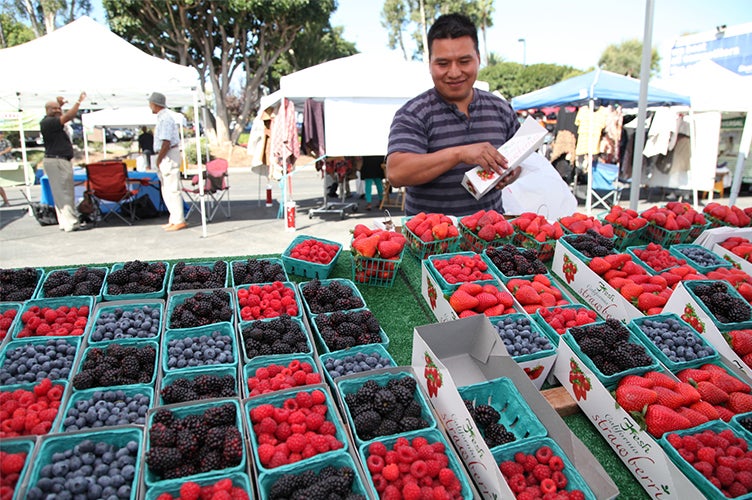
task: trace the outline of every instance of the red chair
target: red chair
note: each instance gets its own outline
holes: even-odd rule
[[[103,161],[86,165],[87,178],[86,185],[86,190],[98,207],[99,211],[103,213],[102,220],[106,220],[110,215],[114,214],[130,226],[135,219],[134,210],[123,211],[123,204],[134,201],[139,189],[132,189],[127,175],[126,163],[115,160],[113,161]],[[106,206],[109,210],[104,213],[101,209],[104,202],[114,206]]]
[[[207,220],[211,222],[219,209],[228,218],[230,218],[230,205],[228,163],[225,159],[220,158],[209,161],[206,165],[204,185],[204,192],[208,197]],[[190,188],[183,187],[183,191],[189,197],[190,207],[186,215],[186,219],[195,210],[199,213],[200,191],[198,184],[198,175],[193,175]]]

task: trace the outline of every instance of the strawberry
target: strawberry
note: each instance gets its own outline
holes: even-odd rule
[[[372,258],[375,256],[380,238],[378,235],[373,235],[371,236],[363,237],[356,239],[351,243],[351,247],[360,255],[367,258]]]
[[[385,259],[389,259],[398,256],[404,247],[404,242],[400,243],[400,242],[396,240],[391,239],[389,240],[383,240],[378,242],[377,248],[380,258]]]
[[[654,404],[649,406],[645,415],[645,421],[648,432],[659,439],[664,433],[688,428],[692,425],[689,419],[681,415],[674,410],[659,404]]]
[[[354,227],[353,231],[353,238],[356,239],[362,236],[371,236],[373,230],[363,224],[358,224]]]
[[[692,368],[687,369],[683,370],[677,374],[677,378],[683,382],[690,382],[692,379],[695,382],[706,381],[710,379],[710,373],[706,371]]]
[[[604,258],[600,257],[593,257],[589,264],[590,269],[594,271],[597,274],[601,276],[611,269],[611,265]]]
[[[752,352],[752,330],[734,330],[729,332],[728,333],[729,343],[736,354],[742,357]]]
[[[655,371],[648,371],[643,376],[653,381],[655,385],[660,386],[666,387],[670,389],[674,390],[677,384],[677,382],[672,378],[664,373]]]
[[[484,292],[482,292],[475,296],[478,301],[478,306],[474,309],[478,311],[478,312],[482,312],[488,309],[497,305],[499,301],[495,294]]]
[[[746,393],[740,392],[734,392],[729,395],[728,403],[727,401],[726,407],[733,412],[737,414],[744,413],[752,411],[752,395]]]
[[[681,407],[677,409],[677,413],[686,418],[691,422],[692,427],[706,423],[709,421],[708,417],[701,413],[688,407]]]
[[[646,311],[653,308],[661,308],[665,305],[667,301],[667,297],[661,295],[650,293],[643,293],[638,297],[637,302],[637,306],[639,310]]]
[[[733,392],[742,392],[749,393],[751,389],[749,386],[740,380],[724,371],[719,372],[717,371],[712,372],[710,381],[721,389],[730,394]]]
[[[460,288],[459,287],[450,297],[449,302],[453,309],[458,313],[468,310],[473,310],[478,306],[479,302],[477,298]]]
[[[532,286],[528,285],[522,285],[516,290],[515,297],[521,305],[541,304],[541,299],[538,293]]]
[[[657,392],[651,389],[635,385],[624,385],[620,384],[616,391],[616,402],[626,411],[642,411],[645,406],[655,403],[658,398]]]
[[[718,387],[710,381],[702,381],[697,384],[697,389],[701,396],[702,400],[714,405],[723,404],[729,399],[729,394]]]
[[[684,399],[682,395],[675,391],[659,385],[652,389],[657,395],[657,403],[672,409],[676,409],[683,405]]]
[[[496,229],[493,225],[489,224],[484,226],[478,231],[477,236],[481,239],[485,241],[493,241],[496,237],[497,233]]]
[[[650,388],[654,387],[655,383],[650,379],[642,376],[636,375],[625,375],[619,382],[619,386],[626,385],[635,385],[646,388]]]
[[[693,410],[704,415],[710,420],[716,420],[720,418],[720,416],[718,412],[714,406],[706,401],[700,401],[689,406]]]
[[[442,222],[432,227],[432,233],[436,241],[437,240],[442,240],[447,238],[448,236],[449,223],[445,222]]]

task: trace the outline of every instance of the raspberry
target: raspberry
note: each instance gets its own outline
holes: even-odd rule
[[[322,382],[321,375],[322,374],[316,373],[307,373],[305,377],[305,385],[313,385],[318,384]]]
[[[441,465],[438,461],[434,459],[430,459],[425,461],[427,468],[427,475],[432,478],[436,478],[439,474],[440,470],[442,469]]]
[[[561,457],[553,455],[550,459],[548,463],[549,468],[553,471],[562,471],[564,467],[564,463]]]
[[[556,492],[557,488],[556,484],[555,484],[554,480],[550,479],[544,479],[541,483],[540,485],[541,491],[544,495],[547,494],[552,493],[552,494]]]
[[[752,472],[748,471],[738,471],[735,477],[736,481],[740,483],[749,490],[752,490]]]
[[[568,483],[568,479],[566,477],[561,471],[554,471],[551,477],[555,484],[557,488],[561,489],[565,489]]]
[[[314,390],[311,394],[313,400],[313,404],[316,405],[318,404],[322,404],[326,402],[326,397],[324,393],[320,390]]]
[[[277,423],[286,422],[288,417],[289,417],[290,411],[289,409],[282,407],[284,408],[278,408],[274,407],[274,413],[273,418]]]
[[[49,378],[45,378],[37,384],[33,389],[34,394],[39,397],[46,395],[52,386],[52,382]]]
[[[421,488],[415,483],[408,483],[403,486],[402,491],[402,498],[405,500],[421,500],[422,496]]]
[[[313,404],[313,399],[312,394],[304,391],[301,391],[296,394],[295,398],[297,402],[299,408],[310,408]],[[301,383],[297,385],[302,385]]]
[[[180,495],[181,499],[188,500],[198,500],[200,495],[201,489],[200,485],[194,482],[189,481],[182,484],[180,488]]]
[[[289,439],[293,433],[290,424],[287,422],[281,422],[277,427],[275,433],[275,437],[281,441],[285,441]]]
[[[325,435],[335,435],[336,433],[336,427],[334,423],[330,421],[327,420],[322,423],[318,431],[320,434]]]
[[[694,463],[693,462],[692,466],[705,477],[709,478],[713,475],[713,471],[714,467],[709,463],[705,461],[698,461]]]
[[[274,412],[274,407],[270,404],[262,404],[262,405],[252,408],[250,412],[251,419],[252,423],[256,423],[261,422],[264,418],[268,417],[272,417]]]
[[[275,447],[270,444],[262,444],[258,446],[257,451],[260,463],[265,466],[268,466],[271,462],[271,460],[275,452]]]
[[[385,466],[382,470],[382,475],[387,481],[391,482],[396,480],[400,476],[399,467],[395,464],[390,464]]]
[[[508,484],[513,493],[517,494],[523,492],[527,487],[527,483],[523,474],[518,474],[509,478],[507,481]]]
[[[229,492],[224,491],[220,491],[215,493],[211,496],[212,500],[231,500],[231,497]]]
[[[387,452],[386,446],[381,442],[374,442],[369,445],[368,450],[368,454],[375,454],[384,457]]]
[[[308,430],[314,431],[318,431],[321,427],[325,421],[324,416],[318,413],[311,413],[305,417],[305,423]]]
[[[428,472],[428,468],[426,462],[419,459],[412,462],[410,466],[410,473],[414,478],[419,479],[425,477]]]
[[[532,471],[532,474],[539,482],[545,479],[551,478],[552,472],[550,468],[546,464],[541,463],[541,464],[536,465]]]
[[[308,442],[305,436],[301,434],[294,434],[288,437],[286,441],[288,446],[291,452],[302,452]]]
[[[585,500],[585,496],[583,491],[579,490],[570,490],[568,494],[568,499],[571,500]]]
[[[319,453],[324,453],[331,450],[330,444],[326,436],[322,435],[313,435],[309,440],[311,444],[316,450]]]
[[[223,478],[214,484],[213,488],[215,492],[222,491],[231,492],[233,488],[232,481],[228,478]]]
[[[288,457],[282,453],[276,451],[272,456],[268,466],[266,467],[270,469],[286,465],[288,462]]]
[[[26,453],[10,453],[0,452],[0,468],[0,472],[4,476],[20,472],[24,465],[26,457]]]
[[[715,471],[715,475],[719,480],[722,486],[727,487],[731,485],[735,480],[735,476],[734,471],[730,467],[722,466],[718,466]]]
[[[367,465],[368,469],[372,475],[380,473],[383,469],[385,464],[384,463],[383,457],[379,456],[380,455],[370,454],[367,460]]]
[[[535,452],[535,456],[539,463],[543,464],[547,464],[553,455],[552,449],[548,446],[542,446]]]
[[[398,456],[399,461],[405,463],[410,464],[418,457],[418,453],[415,449],[408,445],[409,446],[402,446],[397,450]]]
[[[412,441],[412,447],[418,450],[420,450],[421,447],[429,444],[426,438],[421,436],[417,436],[419,437],[415,437]]]
[[[518,463],[514,461],[508,460],[500,463],[500,470],[505,478],[509,478],[517,474],[523,474],[524,470],[522,466]]]
[[[448,487],[454,483],[457,479],[454,473],[451,469],[447,468],[442,468],[439,472],[438,478],[440,483],[444,486]]]
[[[715,449],[708,446],[704,446],[697,451],[696,456],[698,460],[707,462],[713,466],[715,466],[715,460],[716,456]]]
[[[730,498],[734,498],[747,494],[748,490],[745,486],[738,482],[734,482],[727,488],[726,492]]]

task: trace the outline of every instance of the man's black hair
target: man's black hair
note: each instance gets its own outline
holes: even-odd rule
[[[453,13],[440,16],[433,24],[428,32],[427,40],[430,57],[432,50],[432,44],[434,39],[454,39],[469,35],[473,41],[476,52],[479,52],[479,45],[476,25],[467,16],[457,13]]]

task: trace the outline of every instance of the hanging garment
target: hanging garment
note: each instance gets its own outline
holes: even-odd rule
[[[300,154],[300,145],[296,125],[294,104],[286,98],[281,100],[278,113],[272,120],[271,135],[271,177],[278,181],[285,173],[289,173]]]
[[[576,151],[576,155],[585,155],[590,154],[595,155],[599,153],[601,136],[605,123],[608,111],[605,107],[601,107],[593,111],[587,106],[583,106],[579,108],[575,121],[578,127],[578,133]]]
[[[620,107],[615,108],[608,106],[600,149],[600,159],[605,163],[617,164],[620,156],[619,150],[622,132],[622,126],[623,118],[622,111]]]
[[[679,126],[682,120],[681,116],[677,113],[667,108],[660,108],[655,113],[652,119],[643,152],[644,156],[649,158],[656,155],[665,155],[674,148],[677,139]]]
[[[266,164],[264,162],[267,134],[266,134],[264,121],[260,113],[253,120],[251,129],[248,140],[247,149],[250,160],[251,167],[257,166]]]
[[[325,155],[324,114],[324,106],[322,102],[309,98],[305,101],[303,125],[303,148],[306,153],[312,155],[317,158]]]

